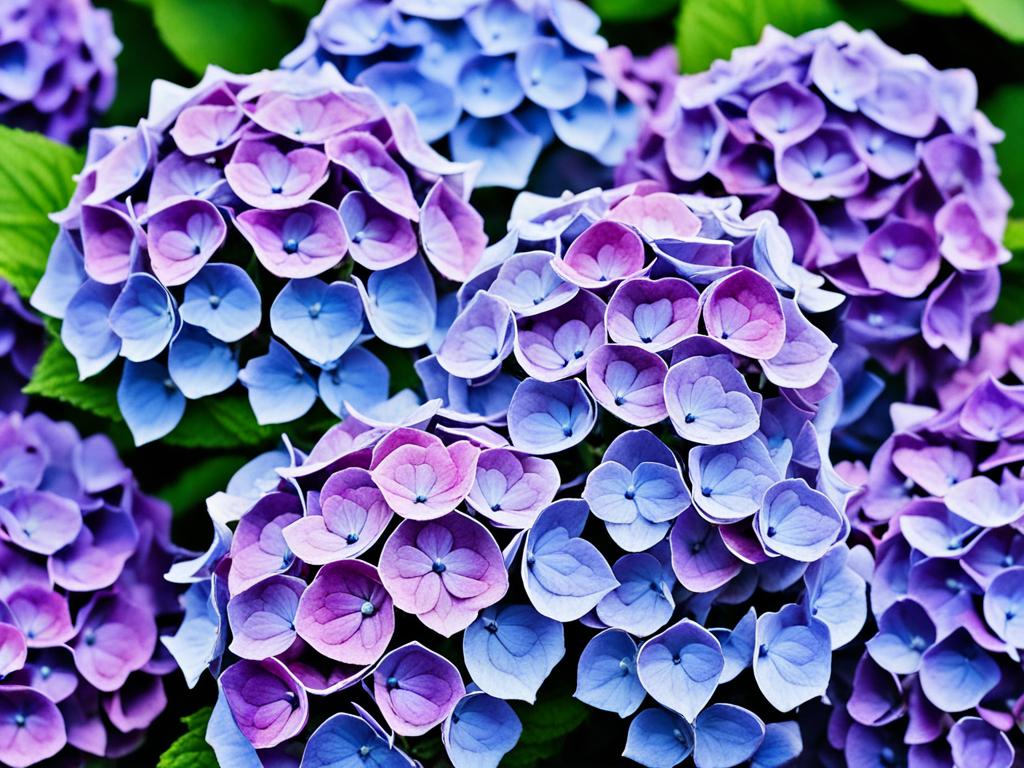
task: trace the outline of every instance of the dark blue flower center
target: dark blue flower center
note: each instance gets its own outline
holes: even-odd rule
[[[696,420],[696,416],[691,413],[687,413],[684,418],[685,423],[690,424],[694,423]]]
[[[299,245],[298,241],[294,238],[290,238],[283,243],[283,248],[284,252],[288,254],[292,254],[297,253],[299,249]]]
[[[389,676],[386,681],[386,686],[388,690],[393,690],[399,688],[399,683],[398,679],[394,676]]]
[[[435,559],[431,566],[434,573],[442,573],[446,571],[446,566],[444,562],[439,559]]]
[[[359,535],[354,532],[347,534],[346,539],[347,544],[353,544],[359,541]]]
[[[360,609],[360,613],[364,616],[368,617],[373,616],[376,610],[374,604],[370,600],[364,601]]]

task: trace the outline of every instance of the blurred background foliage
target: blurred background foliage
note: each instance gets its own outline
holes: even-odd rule
[[[604,20],[603,32],[612,45],[625,44],[641,55],[665,44],[676,44],[683,72],[701,71],[717,58],[728,58],[734,48],[755,43],[768,23],[794,35],[841,19],[860,29],[873,28],[887,43],[906,53],[919,53],[939,68],[967,67],[977,74],[980,107],[1007,136],[998,149],[1004,184],[1016,201],[1006,243],[1016,256],[1004,270],[1004,288],[996,316],[1010,322],[1024,316],[1024,0],[589,0]],[[319,11],[321,0],[97,0],[112,11],[117,33],[125,46],[119,60],[119,95],[106,117],[108,124],[133,124],[146,114],[151,82],[160,78],[190,86],[211,63],[239,73],[271,68],[302,39],[308,20]],[[81,430],[110,433],[136,471],[144,488],[167,499],[177,512],[176,535],[184,546],[204,547],[209,533],[201,511],[206,497],[224,486],[232,473],[275,435],[256,426],[247,409],[213,401],[210,411],[191,414],[193,423],[214,424],[224,437],[222,444],[195,446],[187,425],[162,444],[134,449],[112,401],[112,387],[78,382],[71,358],[54,344],[33,384],[36,394],[61,397],[63,405],[50,403],[53,416],[72,416]],[[0,162],[0,270],[24,292],[37,280],[56,229],[44,214],[63,205],[71,191],[69,174],[81,167],[81,154],[36,138]],[[536,766],[615,765],[622,732],[605,713],[588,714],[571,696],[574,671],[563,665],[561,680],[547,687],[539,704],[519,712],[526,728],[521,744],[505,761],[516,768]],[[216,764],[202,737],[214,692],[208,680],[188,696],[179,680],[169,690],[170,707],[152,729],[144,750],[116,764],[165,768],[210,768]],[[440,743],[419,747],[417,758],[436,766]],[[813,747],[808,750],[808,765],[816,765]],[[320,422],[310,425],[311,435],[324,428]],[[110,766],[111,762],[93,762],[88,767]],[[169,473],[167,467],[182,467],[180,474]]]

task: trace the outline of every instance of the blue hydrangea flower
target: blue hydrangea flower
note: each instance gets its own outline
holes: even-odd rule
[[[336,66],[343,76],[373,90],[387,106],[409,105],[427,142],[447,140],[455,161],[482,161],[478,185],[523,189],[543,149],[554,142],[609,166],[619,163],[638,137],[640,120],[655,95],[644,79],[659,80],[675,69],[674,58],[661,56],[641,74],[633,70],[628,51],[608,48],[595,13],[578,0],[539,2],[512,0],[475,0],[453,3],[378,2],[374,0],[330,0],[309,26],[304,42],[282,61],[284,67],[313,71],[327,61]]]

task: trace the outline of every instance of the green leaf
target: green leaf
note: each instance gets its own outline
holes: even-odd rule
[[[238,392],[233,394],[190,401],[181,422],[164,440],[167,444],[190,448],[232,449],[242,446],[259,446],[274,440],[283,431],[280,425],[261,426],[256,421],[246,397]]]
[[[70,148],[39,135],[0,126],[0,276],[8,280],[22,296],[29,296],[43,274],[50,249],[57,232],[57,226],[48,219],[48,214],[63,209],[71,198],[75,185],[72,177],[83,165],[83,157]]]
[[[117,61],[117,88],[114,102],[102,117],[106,125],[135,125],[148,110],[151,85],[157,78],[179,83],[188,82],[192,76],[159,39],[154,24],[150,0],[98,0],[97,5],[108,7],[113,16],[115,31],[123,46]]]
[[[964,14],[966,9],[964,0],[901,0],[905,5],[919,12],[934,15],[955,16]]]
[[[677,41],[682,67],[685,72],[696,72],[704,70],[716,59],[728,59],[734,48],[754,44],[759,40],[765,26],[770,24],[788,33],[797,34],[832,23],[840,16],[834,0],[683,0],[678,22]]]
[[[171,744],[169,748],[161,755],[156,768],[219,768],[213,749],[205,742],[205,733],[212,711],[211,707],[206,707],[181,719],[187,729],[184,734]]]
[[[304,26],[301,19],[288,8],[265,0],[152,0],[156,27],[161,39],[183,64],[197,74],[202,74],[211,62],[234,72],[248,73],[277,66],[279,61],[301,38]]]
[[[224,489],[230,479],[249,459],[243,455],[222,455],[210,458],[189,467],[171,484],[158,491],[156,495],[168,502],[171,506],[176,516],[181,515],[201,506],[206,498]]]
[[[24,389],[27,394],[55,399],[107,419],[118,422],[123,421],[116,401],[117,376],[110,370],[84,381],[80,381],[77,366],[72,355],[64,346],[58,337],[53,337],[34,370],[32,378]]]
[[[677,0],[645,0],[641,2],[634,0],[592,0],[591,5],[604,21],[611,22],[637,22],[649,20],[667,14],[676,7]]]
[[[293,9],[310,19],[319,13],[324,5],[320,0],[269,0],[274,4]]]
[[[586,721],[587,709],[583,704],[567,693],[549,698],[542,698],[532,706],[516,704],[515,708],[524,728],[517,746],[502,760],[502,768],[531,768],[540,762],[554,757],[560,753],[565,738]]]
[[[994,311],[995,320],[1012,324],[1024,318],[1024,219],[1011,219],[1008,223],[1004,243],[1015,255],[1002,269],[1002,284],[999,299]]]
[[[1015,216],[1024,215],[1024,107],[1024,85],[1018,84],[1002,87],[981,108],[991,121],[1005,132],[1006,136],[1003,142],[995,146],[997,159],[1001,169],[1001,180],[1015,202],[1013,210]]]
[[[1024,252],[1024,219],[1011,219],[1008,223],[1005,235],[1004,242],[1005,246],[1012,252]]]
[[[963,0],[964,5],[976,19],[1007,39],[1015,43],[1024,44],[1024,0]]]

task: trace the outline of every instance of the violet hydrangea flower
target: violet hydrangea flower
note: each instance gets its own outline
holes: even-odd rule
[[[864,478],[864,489],[851,507],[856,534],[876,550],[876,565],[871,576],[871,609],[876,627],[852,678],[829,692],[839,703],[828,731],[830,745],[858,765],[888,753],[929,760],[931,765],[968,763],[983,751],[992,763],[1010,765],[1023,747],[1013,726],[1020,711],[1019,615],[1023,597],[1020,561],[1024,552],[1019,525],[1024,509],[1018,445],[1024,435],[1024,425],[1014,419],[1023,392],[1015,357],[1021,327],[997,326],[981,338],[980,351],[953,379],[938,386],[939,408],[892,406],[896,431],[877,452]]]
[[[157,718],[167,703],[162,677],[175,668],[157,640],[180,621],[179,589],[162,577],[182,552],[170,543],[171,510],[164,504],[141,493],[130,470],[122,464],[111,441],[100,435],[82,439],[71,424],[52,421],[40,413],[25,416],[15,413],[0,417],[0,483],[0,524],[5,532],[0,547],[0,663],[3,675],[0,692],[4,736],[0,740],[0,762],[13,766],[39,765],[51,757],[72,762],[86,758],[120,757],[138,746],[137,735]]]
[[[437,299],[437,323],[423,337],[431,352],[414,365],[429,402],[397,424],[352,409],[307,455],[292,448],[258,459],[209,504],[216,539],[204,556],[176,567],[170,578],[190,582],[191,614],[171,646],[192,684],[207,667],[221,680],[220,718],[207,737],[223,757],[230,737],[258,757],[289,743],[320,765],[331,743],[345,756],[364,746],[392,759],[387,730],[416,739],[438,726],[455,768],[499,761],[519,730],[501,699],[536,700],[554,676],[575,675],[578,700],[634,720],[622,733],[627,756],[657,766],[663,753],[683,758],[685,740],[702,765],[737,765],[760,754],[764,763],[800,750],[782,713],[813,708],[831,682],[833,655],[854,641],[867,617],[867,550],[848,544],[847,502],[855,490],[833,467],[828,450],[844,397],[828,337],[841,297],[793,262],[789,241],[770,212],[742,218],[739,201],[684,197],[641,184],[551,199],[525,193],[516,204],[509,231],[454,293]],[[272,668],[264,692],[241,698],[232,688],[251,661]],[[328,711],[346,716],[305,741],[296,731],[319,711],[324,696]],[[752,712],[730,700],[733,682],[761,692]],[[365,708],[358,683],[370,690],[384,726]],[[583,634],[586,650],[568,662],[569,639]],[[450,657],[438,658],[439,642],[460,636]],[[928,477],[939,476],[950,457],[932,457]],[[418,321],[417,317],[397,317],[386,333]]]
[[[972,73],[962,69],[938,70],[917,56],[904,56],[883,43],[873,31],[857,32],[842,22],[794,38],[769,26],[758,45],[736,50],[729,61],[717,62],[707,71],[678,78],[672,98],[663,98],[617,176],[619,183],[650,178],[682,192],[743,195],[747,211],[773,210],[793,242],[794,262],[822,277],[847,297],[839,337],[850,372],[847,387],[853,388],[862,348],[875,364],[857,383],[870,389],[878,373],[904,374],[907,394],[913,398],[940,369],[950,372],[970,357],[972,337],[998,296],[998,267],[1011,257],[1002,244],[1011,199],[1001,185],[992,146],[1003,137],[976,108],[978,88]]]
[[[79,137],[110,105],[114,98],[117,75],[115,61],[122,45],[115,35],[110,10],[95,8],[89,0],[11,0],[0,9],[0,59],[5,63],[0,69],[0,124],[43,133],[56,140],[69,142]]]

